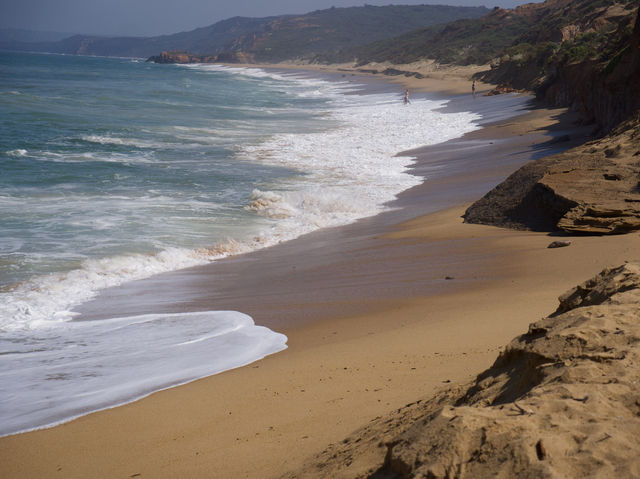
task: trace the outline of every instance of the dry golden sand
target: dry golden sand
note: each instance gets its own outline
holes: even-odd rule
[[[617,265],[628,259],[637,259],[639,235],[575,238],[569,248],[547,249],[549,235],[462,224],[463,206],[398,224],[392,232],[380,232],[380,241],[386,249],[409,243],[427,248],[440,241],[459,241],[464,253],[486,259],[487,270],[475,271],[475,261],[457,279],[462,287],[444,295],[380,301],[370,313],[359,315],[334,315],[284,331],[289,336],[289,349],[251,365],[152,395],[135,403],[85,416],[56,428],[0,438],[0,476],[10,478],[112,478],[147,477],[268,478],[299,467],[308,456],[340,440],[368,421],[420,398],[427,397],[449,383],[464,383],[491,364],[501,348],[533,322],[555,310],[557,296],[607,266]],[[539,112],[504,126],[505,135],[548,126]],[[477,274],[490,277],[485,281],[463,281]],[[331,276],[327,276],[326,287],[331,289]]]

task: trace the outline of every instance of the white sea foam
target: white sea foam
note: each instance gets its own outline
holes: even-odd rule
[[[426,100],[416,100],[408,107],[389,95],[369,95],[365,96],[351,96],[340,98],[341,107],[332,113],[340,126],[327,132],[317,133],[278,135],[259,145],[242,147],[239,152],[239,158],[298,169],[306,173],[303,178],[274,190],[255,190],[246,209],[268,217],[280,219],[271,233],[282,241],[319,228],[347,224],[360,218],[380,213],[401,192],[420,183],[422,179],[407,173],[414,158],[395,154],[420,146],[443,142],[477,128],[478,115],[470,113],[445,114],[435,111],[446,103]]]
[[[80,138],[84,141],[103,145],[132,146],[141,149],[175,148],[184,149],[190,146],[182,143],[163,142],[155,138],[152,140],[148,140],[137,138],[124,138],[105,135],[87,135]]]
[[[339,95],[358,89],[359,85],[346,81],[328,81],[295,72],[277,72],[273,70],[265,70],[258,68],[236,67],[223,65],[209,64],[191,64],[189,65],[181,65],[178,67],[185,67],[203,71],[218,72],[223,72],[249,78],[259,79],[261,82],[270,81],[287,88],[287,92],[303,97],[325,97],[332,94]]]
[[[154,274],[204,263],[208,258],[200,252],[175,248],[165,250],[157,254],[123,256],[112,258],[86,260],[81,268],[34,278],[26,282],[14,286],[3,294],[5,300],[0,303],[0,331],[27,331],[43,321],[51,320],[62,322],[71,320],[74,315],[69,308],[93,298],[98,290],[118,285],[124,282],[148,277]]]
[[[101,135],[88,135],[81,138],[84,141],[106,145],[115,145],[132,146],[140,148],[157,148],[157,141],[145,141],[137,139],[121,138],[109,136]]]
[[[22,157],[27,156],[28,151],[25,149],[14,149],[16,150],[7,151],[6,154],[7,156],[18,157]]]
[[[179,65],[178,68],[186,68],[195,69],[203,71],[216,72],[224,72],[263,80],[270,79],[280,81],[287,80],[286,76],[273,71],[269,71],[258,68],[244,67],[237,67],[215,64],[186,64],[184,65]]]
[[[4,333],[0,340],[0,436],[34,428],[50,426],[93,411],[111,407],[143,397],[153,392],[247,364],[286,348],[286,337],[263,327],[257,326],[249,316],[233,311],[208,312],[150,315],[104,320],[61,323],[42,321],[32,323],[33,331],[27,335],[22,332]]]
[[[36,160],[41,161],[63,163],[86,162],[97,162],[127,164],[147,164],[156,162],[152,155],[145,151],[135,155],[130,152],[125,153],[107,152],[100,152],[94,151],[77,153],[79,152],[64,153],[54,152],[45,150],[31,155]]]

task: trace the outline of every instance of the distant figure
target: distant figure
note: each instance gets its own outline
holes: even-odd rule
[[[475,98],[475,80],[473,80],[472,87],[472,94]]]
[[[409,103],[410,103],[409,98],[409,91],[410,90],[406,89],[404,95],[404,99],[403,101],[405,105]]]

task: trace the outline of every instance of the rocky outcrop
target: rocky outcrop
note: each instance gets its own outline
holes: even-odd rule
[[[605,138],[591,142],[558,155],[545,158],[529,163],[517,171],[468,209],[464,216],[466,222],[540,231],[560,230],[572,234],[618,234],[640,230],[640,114],[634,119],[627,121]]]
[[[179,51],[163,51],[160,55],[153,56],[147,59],[147,62],[150,62],[164,64],[180,64],[199,63],[203,63],[201,56]]]
[[[214,63],[218,62],[227,63],[249,63],[253,61],[253,57],[243,53],[239,52],[222,53],[214,55],[197,55],[186,52],[176,51],[164,51],[159,55],[150,57],[146,60],[149,62],[164,64],[181,64],[204,63]]]
[[[333,445],[297,471],[282,477],[345,478],[425,478],[438,479],[496,477],[543,478],[638,477],[640,473],[640,270],[640,264],[632,263],[605,271],[562,296],[558,310],[548,317],[531,325],[526,333],[514,339],[490,368],[484,372],[467,388],[450,389],[429,400],[408,405],[388,417],[378,418],[337,445]]]

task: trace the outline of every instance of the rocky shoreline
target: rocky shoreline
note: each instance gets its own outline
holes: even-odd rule
[[[406,478],[525,477],[547,478],[564,477],[639,477],[640,457],[636,451],[640,432],[640,263],[628,263],[616,268],[607,269],[561,296],[558,309],[546,318],[532,324],[527,332],[515,338],[498,357],[492,367],[480,374],[472,384],[447,389],[430,399],[410,404],[385,417],[379,417],[338,444],[332,445],[299,470],[281,477],[401,479]]]

